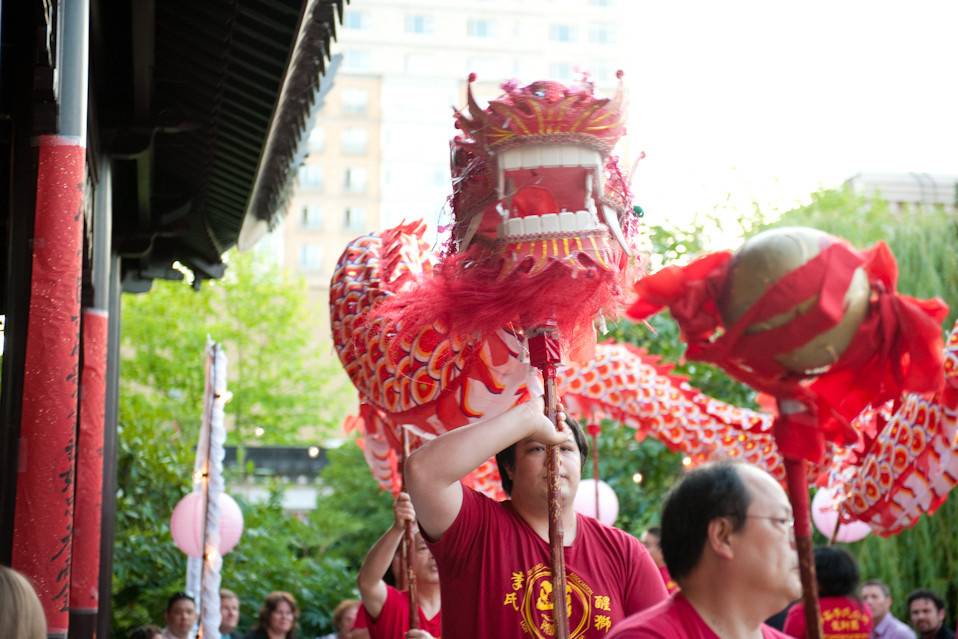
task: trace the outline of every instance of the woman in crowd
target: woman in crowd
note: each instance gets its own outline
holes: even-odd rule
[[[820,600],[820,608],[824,639],[869,639],[873,628],[870,609],[855,595],[859,580],[859,572],[855,559],[846,551],[840,548],[830,546],[815,548],[815,568]],[[806,637],[804,604],[800,601],[789,610],[784,627],[785,634],[801,639]]]
[[[245,639],[295,639],[296,635],[295,630],[299,612],[295,598],[288,592],[277,591],[269,594],[259,612],[257,624],[247,635]]]

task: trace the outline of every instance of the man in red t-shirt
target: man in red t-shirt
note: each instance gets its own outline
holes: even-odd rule
[[[406,462],[406,481],[423,531],[439,564],[444,620],[443,639],[495,638],[502,639],[546,638],[555,635],[551,572],[549,566],[546,448],[549,444],[560,445],[561,518],[563,522],[567,581],[565,597],[570,639],[603,639],[617,621],[666,599],[666,592],[654,563],[636,538],[574,512],[572,505],[588,446],[580,428],[561,419],[559,430],[544,416],[542,398],[534,399],[492,419],[453,430],[419,448]],[[512,499],[499,503],[465,487],[458,480],[496,454],[504,489]]]
[[[358,574],[357,581],[362,600],[364,615],[364,627],[368,630],[370,639],[441,639],[441,623],[439,577],[436,562],[418,530],[414,534],[415,544],[412,553],[412,567],[416,582],[416,594],[419,616],[419,629],[409,629],[409,595],[385,584],[383,577],[394,558],[404,535],[407,522],[415,522],[416,514],[408,494],[400,493],[394,503],[394,523],[370,549]]]
[[[626,620],[611,633],[608,639],[787,639],[786,635],[764,625],[762,621],[802,594],[794,543],[792,511],[783,488],[766,472],[747,464],[722,462],[695,469],[682,478],[665,499],[662,517],[662,550],[667,567],[680,588],[668,601]]]
[[[644,532],[640,538],[641,543],[645,546],[658,569],[669,594],[671,594],[678,590],[678,584],[672,579],[664,560],[661,549],[661,527],[650,527]]]

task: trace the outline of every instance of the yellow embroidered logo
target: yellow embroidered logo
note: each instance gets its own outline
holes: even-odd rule
[[[516,571],[511,573],[509,588],[504,595],[502,605],[510,607],[519,614],[522,631],[536,639],[550,639],[555,636],[555,625],[553,613],[553,586],[550,569],[541,562],[526,571]],[[607,632],[611,627],[612,602],[608,595],[596,595],[588,584],[576,574],[570,572],[567,576],[565,601],[570,630],[569,639],[583,638],[590,628]]]

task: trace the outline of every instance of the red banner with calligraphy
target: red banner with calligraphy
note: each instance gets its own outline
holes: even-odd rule
[[[43,136],[38,140],[39,148],[30,306],[27,330],[14,528],[13,567],[27,575],[35,586],[45,612],[49,636],[67,635],[73,509],[78,393],[80,292],[83,211],[86,149],[75,140],[58,136]]]

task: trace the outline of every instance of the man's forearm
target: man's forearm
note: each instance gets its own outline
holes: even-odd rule
[[[365,602],[366,597],[377,589],[390,565],[401,542],[404,531],[394,525],[389,528],[370,549],[365,558],[357,576],[357,583]]]
[[[410,456],[406,464],[406,479],[411,493],[415,492],[417,484],[428,483],[428,487],[441,489],[455,483],[500,451],[534,432],[534,418],[538,415],[532,403],[528,402],[513,408],[501,415],[485,421],[455,429],[425,444]]]

